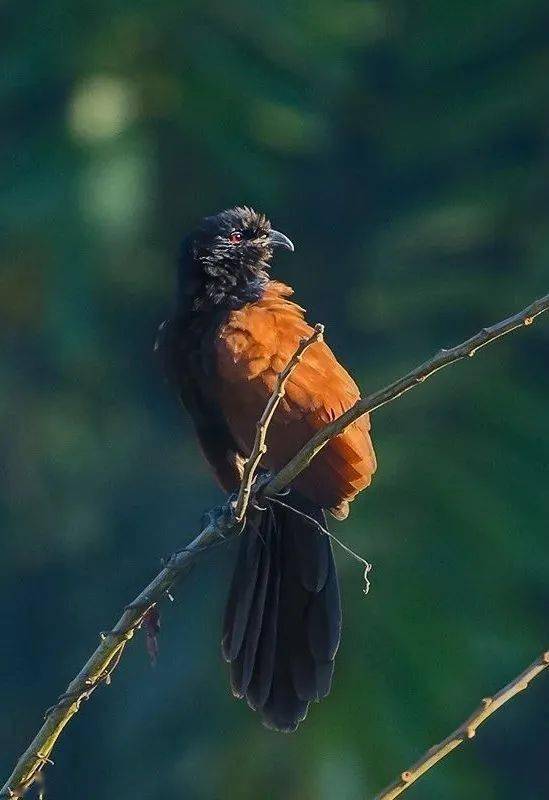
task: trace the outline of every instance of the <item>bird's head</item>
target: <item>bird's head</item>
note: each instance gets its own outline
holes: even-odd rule
[[[294,251],[294,247],[289,238],[272,228],[270,222],[265,215],[247,207],[236,207],[203,219],[199,227],[191,236],[191,245],[194,259],[201,263],[205,272],[210,273],[222,262],[226,268],[239,272],[258,272],[265,269],[272,257],[274,248],[278,246]]]
[[[270,222],[265,215],[245,206],[229,209],[203,219],[198,227],[184,241],[180,267],[180,292],[184,295],[196,291],[194,285],[197,280],[203,287],[199,293],[205,294],[215,303],[226,301],[230,305],[238,304],[239,300],[255,296],[267,280],[266,271],[272,258],[274,248],[278,246],[294,251],[294,247],[289,238],[272,228]]]

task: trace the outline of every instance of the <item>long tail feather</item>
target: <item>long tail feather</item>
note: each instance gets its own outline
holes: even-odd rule
[[[341,634],[341,605],[336,570],[330,541],[303,513],[326,526],[324,511],[292,491],[286,502],[303,514],[271,503],[266,512],[251,519],[243,535],[225,614],[222,643],[223,655],[230,665],[232,691],[238,697],[245,697],[250,707],[260,712],[265,725],[276,730],[293,731],[306,716],[310,702],[319,700],[329,694],[336,654]]]

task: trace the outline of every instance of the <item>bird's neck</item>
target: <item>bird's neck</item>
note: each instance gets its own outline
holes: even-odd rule
[[[180,260],[177,300],[178,311],[181,316],[190,316],[203,311],[219,312],[238,309],[249,303],[258,301],[262,296],[269,281],[267,273],[263,268],[248,268],[244,265],[236,270],[233,264],[218,260],[208,263],[207,259],[195,260],[190,252],[184,250]]]

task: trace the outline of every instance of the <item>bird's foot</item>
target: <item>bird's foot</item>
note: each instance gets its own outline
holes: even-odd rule
[[[235,517],[236,494],[232,494],[228,498],[226,502],[207,511],[202,517],[202,528],[209,527],[213,527],[218,535],[222,538],[225,538],[228,532],[232,530],[236,525],[240,525],[240,529],[236,533],[241,533],[244,527],[244,522],[238,524]]]
[[[252,496],[250,504],[258,510],[262,511],[266,510],[265,505],[268,498],[263,496],[264,490],[274,477],[273,473],[269,471],[262,471],[256,478],[254,482]],[[290,487],[286,487],[272,496],[279,497],[287,496],[290,492]]]

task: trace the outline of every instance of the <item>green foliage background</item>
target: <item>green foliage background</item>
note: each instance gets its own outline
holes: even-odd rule
[[[153,575],[161,557],[183,544],[197,529],[202,511],[220,500],[177,402],[162,382],[151,350],[156,327],[169,309],[178,239],[200,216],[240,202],[265,210],[297,246],[295,256],[279,255],[275,273],[293,285],[311,320],[326,323],[328,340],[365,389],[376,389],[430,355],[546,293],[549,256],[549,7],[541,0],[405,2],[401,0],[237,0],[20,2],[0,5],[1,56],[0,309],[2,352],[0,366],[2,559],[0,565],[0,765],[5,775],[51,703],[128,599]],[[337,533],[375,563],[372,591],[365,600],[357,564],[339,557],[346,617],[333,692],[293,737],[266,732],[245,706],[231,699],[217,640],[233,554],[222,549],[203,561],[164,610],[160,662],[152,672],[141,641],[131,647],[110,688],[100,689],[63,738],[47,778],[51,798],[130,798],[353,800],[370,796],[464,717],[478,699],[501,685],[546,647],[549,572],[547,546],[549,436],[548,389],[549,325],[544,321],[449,370],[374,416],[379,474]],[[542,680],[483,729],[474,744],[455,754],[409,792],[415,800],[478,798],[537,800],[547,791],[547,682]]]

